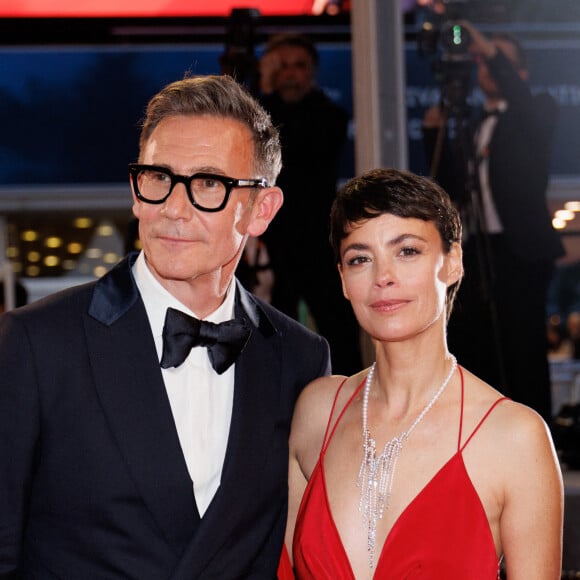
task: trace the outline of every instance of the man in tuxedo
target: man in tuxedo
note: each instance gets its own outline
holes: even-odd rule
[[[466,221],[467,240],[464,244],[465,277],[458,295],[457,305],[448,327],[450,348],[462,364],[516,400],[534,408],[549,422],[551,415],[551,394],[547,353],[546,311],[547,293],[556,259],[565,253],[559,237],[552,227],[546,201],[546,192],[549,178],[552,142],[558,114],[556,102],[547,94],[533,95],[527,82],[529,74],[525,54],[516,39],[507,35],[485,36],[469,22],[462,22],[471,40],[469,48],[477,65],[478,83],[485,97],[484,108],[486,113],[476,126],[469,163],[459,168],[451,147],[444,147],[434,175],[460,206]],[[439,106],[425,113],[424,132],[429,158],[434,155],[437,131],[446,123]]]
[[[262,235],[282,204],[283,194],[275,184],[281,162],[279,137],[268,115],[244,89],[227,76],[193,77],[168,85],[150,100],[141,133],[139,163],[130,165],[134,215],[138,218],[142,253],[130,255],[99,281],[67,290],[0,317],[0,578],[134,580],[218,578],[274,579],[284,536],[287,506],[288,435],[294,403],[304,384],[330,371],[328,343],[247,292],[233,277],[247,237]]]

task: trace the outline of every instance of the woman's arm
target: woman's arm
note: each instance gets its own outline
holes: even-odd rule
[[[294,531],[297,517],[302,497],[307,484],[307,480],[301,468],[299,461],[291,442],[290,446],[289,469],[289,491],[288,518],[286,532],[285,541],[291,561],[293,561],[292,554],[292,548]]]
[[[501,539],[505,556],[507,577],[511,580],[525,580],[532,578],[539,580],[559,580],[561,575],[563,520],[563,482],[555,450],[547,426],[537,414],[526,408],[519,408],[513,424],[509,429],[509,440],[505,446],[506,454],[503,458],[505,462],[504,503],[500,523]]]
[[[328,376],[317,379],[309,384],[300,395],[295,408],[292,423],[289,445],[289,494],[288,517],[285,540],[291,560],[292,560],[292,545],[297,516],[306,486],[312,472],[318,461],[335,394],[338,387],[343,381],[345,377],[333,376]]]

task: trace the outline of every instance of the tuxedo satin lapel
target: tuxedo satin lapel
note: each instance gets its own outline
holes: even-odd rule
[[[230,434],[223,472],[223,481],[235,485],[237,475],[242,473],[246,474],[250,465],[258,474],[266,456],[264,452],[272,442],[271,435],[275,427],[278,416],[280,390],[280,383],[274,378],[280,376],[281,364],[278,345],[280,337],[271,337],[275,330],[260,312],[253,301],[243,309],[245,315],[257,322],[259,330],[252,333],[254,340],[249,341],[244,352],[237,361],[235,371],[235,393]],[[243,489],[242,493],[247,492],[250,497],[253,493],[251,489]],[[236,308],[243,308],[239,301]],[[225,494],[227,498],[233,497]]]
[[[236,303],[236,316],[246,316],[256,327],[244,351],[236,363],[234,405],[227,451],[224,464],[222,481],[235,484],[237,474],[247,474],[249,465],[259,473],[261,463],[265,461],[265,451],[271,444],[271,434],[275,427],[278,416],[280,385],[274,378],[280,376],[281,364],[278,345],[280,338],[272,336],[276,330],[248,294],[243,289]],[[244,489],[250,495],[254,492],[250,489]],[[233,497],[225,494],[226,498]]]
[[[139,300],[139,295],[131,269],[139,253],[133,252],[99,280],[95,287],[93,297],[89,309],[89,315],[103,323],[109,325],[116,321],[120,317]]]
[[[280,376],[281,364],[278,345],[280,336],[272,336],[276,330],[261,310],[242,289],[242,299],[237,298],[236,315],[244,314],[254,327],[250,338],[242,354],[236,362],[234,403],[231,426],[221,484],[202,520],[197,533],[171,579],[178,580],[201,576],[206,565],[225,543],[231,542],[231,530],[246,517],[250,507],[262,498],[256,498],[266,462],[271,459],[275,431],[278,417],[280,385],[276,377]],[[228,526],[222,526],[225,519]]]
[[[162,378],[153,339],[143,304],[127,270],[131,265],[126,261],[120,268],[106,276],[97,286],[86,327],[87,338],[96,387],[106,416],[120,451],[145,502],[168,541],[179,553],[190,540],[199,521],[192,486],[180,445]]]

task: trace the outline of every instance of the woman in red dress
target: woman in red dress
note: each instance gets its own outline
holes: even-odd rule
[[[329,376],[316,380],[301,395],[294,416],[290,444],[290,499],[287,541],[297,579],[387,579],[495,580],[503,559],[509,580],[558,580],[561,573],[563,491],[561,475],[547,425],[533,410],[506,398],[458,364],[446,343],[446,321],[463,274],[460,218],[445,192],[432,181],[405,171],[383,169],[370,172],[347,183],[338,194],[331,217],[331,235],[345,296],[349,299],[360,324],[373,341],[376,363],[352,377]]]

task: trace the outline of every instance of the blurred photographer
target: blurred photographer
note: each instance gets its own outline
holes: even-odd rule
[[[551,417],[551,397],[546,338],[546,310],[547,292],[556,259],[565,253],[559,237],[552,227],[546,201],[553,136],[558,116],[557,104],[549,94],[533,95],[527,83],[529,73],[525,54],[517,40],[509,35],[501,34],[486,37],[469,21],[456,21],[469,40],[468,51],[477,66],[477,80],[484,97],[484,110],[475,124],[466,163],[459,166],[448,139],[439,139],[445,130],[448,111],[438,107],[427,110],[424,119],[424,137],[428,159],[437,158],[432,165],[432,174],[449,192],[459,206],[466,221],[465,227],[468,237],[464,246],[465,278],[459,294],[457,307],[449,326],[450,349],[464,366],[505,392],[512,398],[533,408],[549,421]],[[438,143],[444,144],[439,152]]]
[[[273,36],[269,39],[260,62],[262,103],[280,132],[283,166],[277,182],[284,193],[284,207],[278,214],[269,232],[263,236],[274,274],[272,305],[293,318],[300,319],[300,302],[306,304],[317,331],[329,341],[334,373],[351,374],[361,367],[359,328],[349,303],[344,297],[329,240],[329,223],[330,209],[336,193],[341,155],[347,139],[348,113],[324,93],[317,83],[319,53],[311,39],[301,34],[289,32]]]

